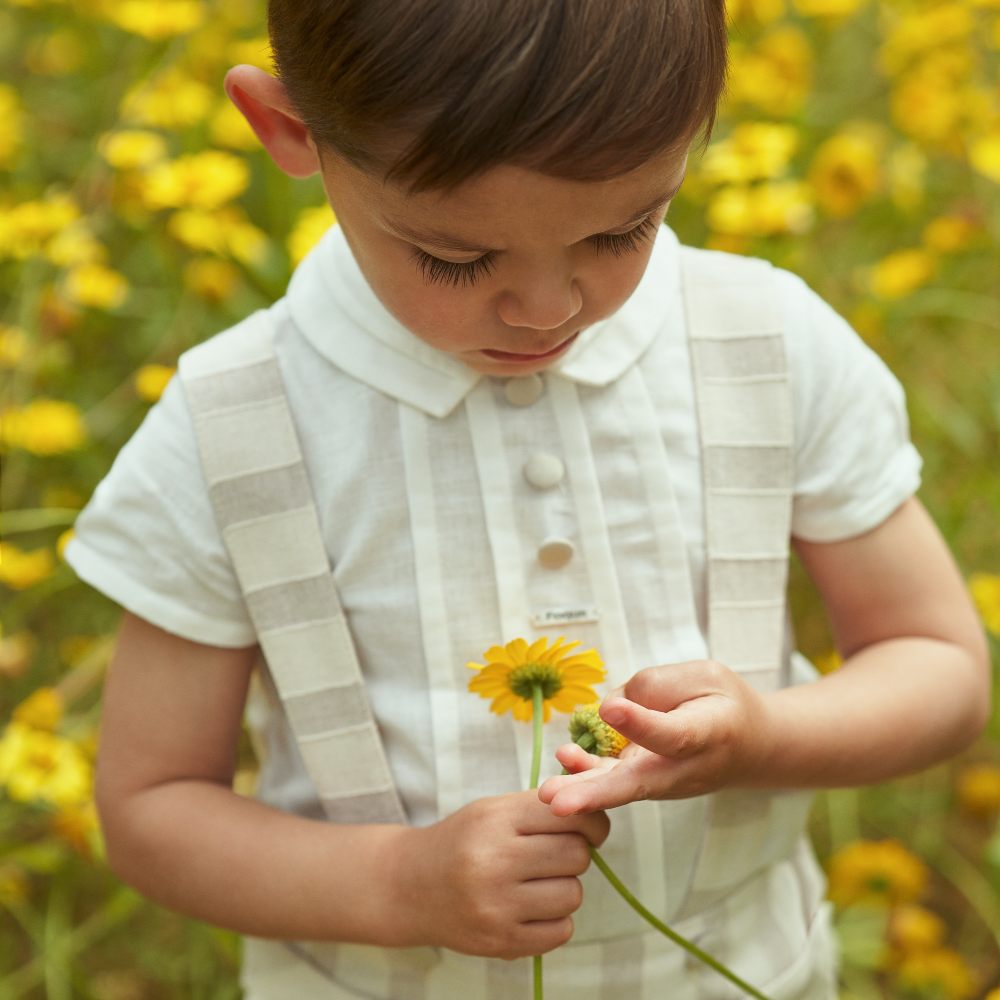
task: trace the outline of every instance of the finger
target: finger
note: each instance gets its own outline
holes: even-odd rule
[[[682,759],[694,756],[711,743],[713,709],[719,701],[710,696],[704,696],[693,701],[688,701],[668,712],[652,710],[632,701],[621,699],[601,708],[602,717],[633,743],[664,757]]]
[[[571,939],[574,928],[572,917],[566,916],[559,919],[540,921],[532,921],[521,924],[518,929],[519,946],[517,952],[517,957],[540,955],[554,950],[564,945]]]
[[[579,815],[604,815],[603,811],[623,805],[629,802],[648,797],[648,791],[642,784],[634,768],[617,768],[612,770],[601,770],[566,776],[552,780],[561,782],[552,790],[549,802],[549,808],[555,816],[568,817]]]
[[[557,750],[555,756],[568,772],[575,773],[601,767],[607,766],[614,758],[603,758],[588,752],[574,742],[560,746]]]
[[[579,833],[573,832],[562,834],[546,834],[522,838],[522,843],[518,845],[519,854],[517,862],[518,876],[525,881],[582,875],[590,865],[589,840]]]
[[[696,660],[642,669],[628,680],[621,691],[621,697],[638,703],[648,708],[663,711],[670,711],[684,702],[705,694],[716,693],[721,689],[731,671],[717,662],[709,660]]]
[[[583,888],[579,879],[571,876],[528,880],[519,887],[516,905],[519,915],[518,922],[523,923],[564,918],[578,910],[583,901]]]
[[[532,790],[525,794],[531,795],[530,807],[522,810],[516,821],[515,832],[521,835],[528,836],[539,834],[579,833],[590,843],[597,846],[604,841],[610,828],[610,820],[602,814],[590,815],[570,815],[558,816],[538,798],[537,791]]]

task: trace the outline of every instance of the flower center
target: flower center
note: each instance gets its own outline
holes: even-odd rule
[[[511,671],[508,682],[512,692],[525,700],[532,700],[533,690],[536,685],[540,687],[544,699],[550,699],[562,689],[563,680],[557,667],[551,664],[527,663],[518,666]]]

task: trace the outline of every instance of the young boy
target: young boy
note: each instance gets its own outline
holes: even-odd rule
[[[106,693],[97,793],[112,866],[123,879],[162,904],[247,935],[244,982],[248,998],[502,999],[528,995],[531,955],[544,953],[547,997],[727,998],[739,992],[643,925],[587,867],[593,843],[648,906],[775,1000],[818,1000],[836,995],[822,877],[803,836],[808,788],[877,780],[924,766],[967,745],[983,725],[989,698],[984,643],[949,554],[915,499],[919,461],[908,439],[901,391],[883,366],[802,283],[759,262],[685,250],[659,222],[683,178],[688,148],[712,122],[724,75],[725,22],[718,0],[408,0],[272,0],[269,19],[279,78],[244,66],[230,71],[226,88],[280,169],[299,178],[319,171],[339,222],[297,271],[283,300],[184,355],[176,378],[82,513],[67,557],[81,575],[127,609]],[[629,683],[621,728],[655,753],[635,751],[598,782],[587,772],[556,786],[550,808],[524,787],[530,728],[489,712],[468,690],[467,662],[514,636],[564,635],[602,652],[613,687]],[[847,664],[818,682],[786,640],[784,592],[789,537],[827,601]],[[263,758],[258,802],[229,787],[247,695]],[[548,726],[550,752],[566,737]]]

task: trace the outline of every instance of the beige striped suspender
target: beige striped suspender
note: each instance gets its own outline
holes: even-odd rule
[[[271,325],[265,312],[260,312],[181,357],[180,373],[197,434],[202,466],[215,512],[264,655],[304,761],[329,818],[338,822],[405,822],[405,817],[370,708],[354,646],[336,591],[303,458],[271,342]]]

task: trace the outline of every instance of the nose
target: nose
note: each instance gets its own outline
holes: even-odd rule
[[[582,309],[582,294],[576,280],[570,275],[546,275],[536,272],[526,275],[522,282],[505,290],[498,300],[497,309],[500,319],[508,326],[545,330],[556,329],[571,320]]]

